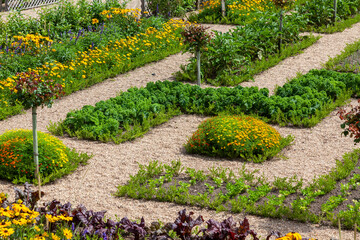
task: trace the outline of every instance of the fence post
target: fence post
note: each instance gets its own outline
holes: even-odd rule
[[[5,11],[8,11],[8,0],[5,0]]]
[[[0,0],[0,12],[2,12],[2,0]]]

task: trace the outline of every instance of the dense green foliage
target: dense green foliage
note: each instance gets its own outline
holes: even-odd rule
[[[307,27],[317,27],[326,26],[330,25],[334,23],[334,0],[312,0],[310,1],[305,1],[303,4],[296,7],[295,11],[300,15],[305,16],[307,23]],[[353,15],[359,13],[360,9],[360,0],[337,0],[337,4],[336,21],[345,20]]]
[[[238,174],[234,173],[232,169],[226,169],[213,167],[209,168],[209,174],[205,174],[204,171],[183,167],[179,161],[173,161],[171,165],[162,164],[156,161],[151,161],[148,166],[140,165],[139,173],[130,177],[128,184],[119,186],[117,195],[138,199],[142,199],[172,202],[180,204],[203,207],[219,211],[230,211],[236,213],[244,213],[257,215],[265,217],[284,218],[301,221],[309,221],[314,223],[325,222],[337,225],[339,217],[343,226],[348,229],[352,229],[355,223],[360,226],[359,205],[358,200],[346,202],[347,210],[333,211],[344,202],[346,196],[350,196],[353,191],[359,191],[360,176],[357,168],[360,151],[358,149],[344,155],[342,161],[337,161],[336,166],[329,174],[315,177],[308,186],[303,186],[303,181],[295,176],[287,178],[277,177],[272,183],[263,176],[256,177],[257,170],[251,172],[243,168],[238,170]],[[312,212],[312,204],[321,199],[323,203],[319,212]]]
[[[0,33],[0,120],[17,113],[22,109],[19,105],[9,106],[11,92],[14,87],[18,73],[31,71],[50,81],[54,81],[62,85],[66,94],[88,87],[105,79],[127,71],[150,62],[158,60],[180,51],[183,47],[181,41],[181,31],[186,22],[179,20],[171,20],[166,22],[161,18],[152,17],[138,20],[139,11],[135,10],[119,8],[109,8],[114,5],[99,3],[92,3],[95,5],[100,4],[93,16],[89,25],[76,31],[79,23],[73,21],[67,22],[60,22],[58,12],[69,13],[71,20],[72,11],[81,11],[89,6],[82,6],[79,1],[78,5],[69,3],[46,10],[47,21],[52,23],[47,26],[55,24],[57,28],[49,28],[44,36],[33,32],[40,30],[27,28],[24,21],[24,29],[20,26],[16,35],[7,35],[13,33],[11,24]],[[16,14],[9,17],[16,22],[23,22],[21,15]],[[40,19],[32,19],[41,25],[41,16]],[[62,29],[62,25],[66,30]]]
[[[261,120],[248,116],[228,116],[217,116],[206,120],[201,123],[198,128],[188,140],[185,146],[186,151],[189,153],[220,157],[235,158],[240,158],[247,161],[262,162],[274,156],[282,150],[285,146],[290,144],[293,139],[291,136],[285,138],[281,137],[280,133],[275,129]]]
[[[12,181],[16,183],[23,183],[27,181],[33,182],[35,178],[34,174],[35,170],[35,165],[33,155],[33,136],[31,130],[12,130],[0,135],[0,178]],[[38,132],[39,171],[43,179],[42,184],[46,183],[60,177],[73,171],[77,168],[80,163],[85,164],[90,157],[85,154],[77,154],[75,151],[68,148],[58,139],[48,134]]]
[[[147,6],[150,12],[149,13],[154,16],[161,16],[169,18],[170,17],[176,17],[183,16],[185,13],[194,8],[196,0],[170,0],[172,1],[166,0],[148,0],[147,2]]]
[[[132,88],[116,97],[105,101],[101,101],[93,106],[86,105],[80,110],[69,112],[65,120],[50,126],[49,130],[57,134],[67,133],[71,136],[95,140],[120,142],[125,140],[132,139],[146,132],[150,127],[163,122],[179,113],[215,115],[225,111],[234,114],[248,114],[257,115],[272,122],[284,124],[293,124],[299,126],[313,126],[337,106],[350,96],[346,92],[358,93],[360,84],[360,75],[345,74],[323,70],[314,70],[305,75],[295,78],[276,90],[275,95],[269,97],[269,89],[259,89],[255,87],[244,87],[238,86],[234,88],[223,87],[219,88],[202,88],[192,85],[166,81],[147,84],[146,88]]]
[[[208,50],[202,53],[201,69],[204,81],[208,82],[214,85],[220,85],[233,86],[243,81],[248,80],[254,75],[253,68],[253,63],[256,61],[267,60],[278,53],[278,41],[281,36],[283,45],[288,46],[295,44],[301,40],[300,33],[300,28],[305,26],[302,17],[296,17],[292,15],[286,15],[284,18],[284,27],[281,35],[279,30],[278,13],[264,13],[256,20],[243,27],[238,27],[226,33],[222,33],[216,32],[215,36],[208,46]],[[182,66],[182,70],[176,74],[177,80],[184,81],[196,81],[196,58],[192,57],[189,64]]]

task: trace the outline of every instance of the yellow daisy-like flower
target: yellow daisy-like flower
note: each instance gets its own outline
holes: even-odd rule
[[[63,233],[66,238],[67,239],[71,239],[73,235],[71,231],[70,230],[65,228],[64,230],[63,228]]]
[[[58,216],[59,219],[66,221],[71,221],[74,219],[71,217],[66,217],[62,215]]]
[[[12,228],[0,228],[0,237],[5,237],[5,238],[10,236],[14,233],[14,229]]]
[[[9,221],[1,221],[0,224],[0,229],[5,228],[11,225],[11,222]]]
[[[34,228],[38,233],[40,230],[41,229],[37,226],[34,226]]]
[[[53,223],[59,220],[59,218],[58,217],[47,214],[45,216],[48,221],[52,223]]]
[[[0,208],[0,216],[9,217],[7,218],[12,218],[12,217],[14,213],[14,211],[12,210],[10,210],[9,206],[7,207],[4,209],[5,208]]]
[[[99,20],[95,18],[93,19],[92,20],[92,24],[96,24],[99,23]]]
[[[59,238],[56,234],[52,233],[51,235],[51,239],[54,240],[60,240],[60,236]]]
[[[14,219],[12,222],[15,226],[16,225],[22,226],[27,224],[27,220],[23,218],[22,218],[19,220]]]
[[[83,76],[81,77],[85,79],[87,77],[85,75],[81,75]]]

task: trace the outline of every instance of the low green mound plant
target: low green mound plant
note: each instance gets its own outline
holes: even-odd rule
[[[281,151],[281,149],[288,145],[293,141],[293,137],[289,135],[285,138],[281,137],[280,133],[275,129],[261,120],[248,116],[242,115],[244,116],[217,116],[206,120],[201,123],[198,129],[188,141],[185,148],[188,153],[202,154],[212,156],[235,158],[241,157],[246,160],[251,160],[255,162],[262,162],[269,158],[274,156]]]
[[[33,136],[31,130],[19,129],[7,131],[2,135],[0,135],[0,178],[9,180],[15,183],[23,183],[27,181],[33,182],[35,178],[35,166],[33,158]],[[76,169],[79,163],[84,164],[91,157],[86,154],[77,154],[75,151],[68,148],[57,138],[51,135],[38,131],[39,172],[43,180],[43,184],[61,176],[67,174]]]

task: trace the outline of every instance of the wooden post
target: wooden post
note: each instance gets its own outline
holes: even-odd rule
[[[334,11],[334,23],[335,25],[337,14],[337,0],[334,0],[334,7],[333,5]]]
[[[2,12],[2,0],[0,0],[0,12]]]
[[[197,83],[200,87],[201,83],[201,72],[200,65],[201,67],[200,60],[200,50],[198,50],[196,51],[197,65]]]
[[[5,0],[5,11],[8,11],[8,0]]]
[[[340,218],[338,218],[338,222],[339,234],[339,240],[342,240],[341,235],[341,225]]]
[[[33,136],[33,149],[34,161],[36,168],[35,177],[36,175],[38,179],[39,195],[40,200],[41,198],[41,184],[40,179],[39,164],[39,160],[38,155],[39,157],[38,150],[38,146],[37,127],[37,115],[36,110],[37,112],[37,107],[35,106],[36,107],[32,107],[32,118]]]
[[[200,0],[196,0],[196,10],[199,10],[200,8]]]
[[[222,17],[225,17],[226,12],[225,7],[225,0],[221,0],[221,7]]]
[[[141,0],[141,17],[144,17],[145,16],[144,11],[145,13],[145,0]]]
[[[279,37],[278,46],[279,56],[281,53],[282,37],[282,32],[281,34],[283,27],[283,9],[281,9],[280,12],[280,18],[279,29],[280,33]]]

